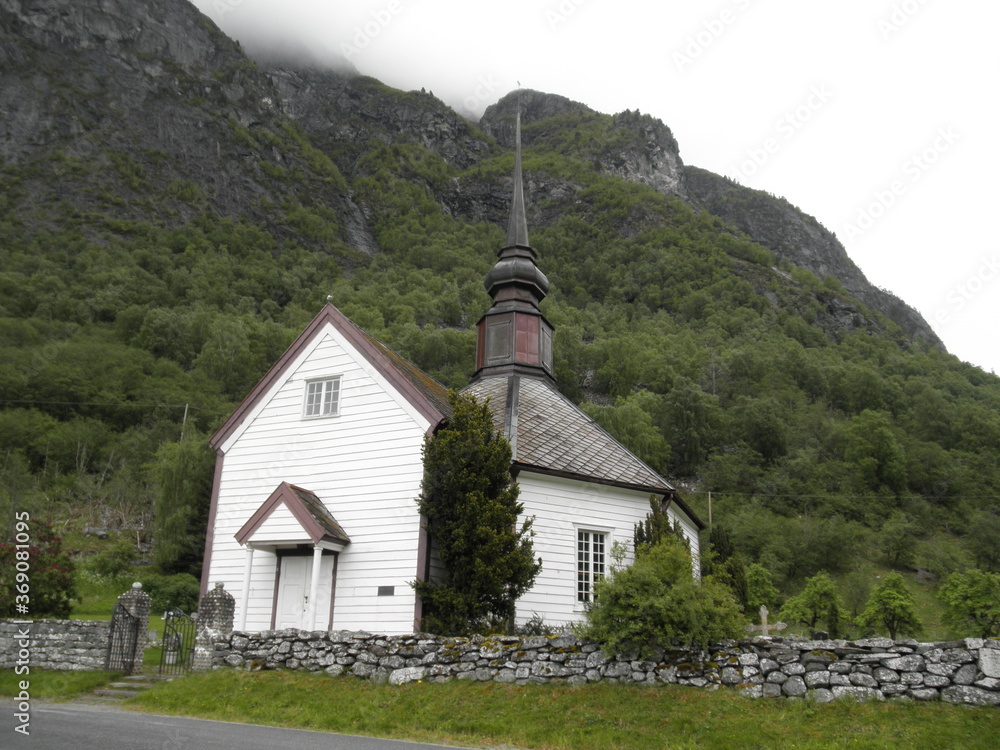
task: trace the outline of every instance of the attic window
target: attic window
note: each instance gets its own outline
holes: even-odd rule
[[[306,386],[304,418],[319,418],[339,415],[341,376],[336,377],[307,381]]]

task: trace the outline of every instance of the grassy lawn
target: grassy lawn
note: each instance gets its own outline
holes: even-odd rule
[[[29,693],[32,699],[40,699],[61,701],[70,700],[103,686],[119,677],[118,673],[98,671],[61,671],[32,669],[28,675],[18,675],[12,670],[0,670],[0,697],[16,697],[19,693],[19,683],[23,680],[29,681]]]
[[[645,688],[619,685],[561,686],[515,686],[492,683],[413,683],[399,687],[373,685],[365,681],[299,673],[219,670],[160,684],[146,694],[130,700],[128,705],[151,712],[477,747],[586,749],[609,748],[823,748],[995,749],[1000,732],[1000,709],[958,706],[936,703],[867,703],[839,702],[823,705],[787,700],[753,700],[725,690],[712,692],[680,687]]]

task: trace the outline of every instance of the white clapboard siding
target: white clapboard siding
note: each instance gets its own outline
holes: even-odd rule
[[[254,532],[252,536],[252,543],[261,544],[269,542],[286,542],[290,541],[303,542],[309,541],[301,525],[287,506],[283,502],[276,507],[258,528]]]
[[[524,517],[534,517],[534,555],[542,558],[542,569],[532,589],[519,599],[517,605],[518,621],[523,622],[538,614],[550,625],[558,625],[581,620],[584,614],[583,604],[576,601],[577,573],[577,531],[582,530],[602,532],[608,534],[605,564],[610,564],[611,544],[617,541],[625,544],[631,554],[634,528],[649,512],[649,493],[554,477],[522,471],[518,476],[520,499],[524,506]],[[679,518],[692,542],[692,550],[697,553],[697,532],[684,517],[670,509],[670,518]]]
[[[224,453],[213,540],[210,581],[224,581],[241,606],[246,552],[233,537],[283,480],[315,492],[352,540],[339,555],[334,608],[334,628],[363,629],[393,634],[412,632],[415,600],[408,583],[416,577],[419,521],[416,504],[422,473],[421,449],[429,424],[331,326],[318,335],[222,446]],[[277,558],[263,549],[254,553],[246,626],[249,630],[270,628]],[[334,418],[303,419],[306,380],[337,375],[341,377],[340,414]],[[304,531],[282,503],[253,535],[254,544],[302,538]],[[395,586],[394,596],[377,597],[378,586]]]

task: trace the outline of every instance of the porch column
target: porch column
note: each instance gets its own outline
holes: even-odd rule
[[[242,598],[242,602],[238,628],[241,631],[245,631],[249,604],[250,587],[254,549],[248,543],[246,550],[243,580]]]
[[[322,547],[314,545],[313,562],[310,575],[309,601],[306,616],[306,623],[309,630],[315,630],[316,604],[318,594],[319,582],[321,575]]]

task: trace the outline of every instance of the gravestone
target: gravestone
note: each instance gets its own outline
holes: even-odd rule
[[[761,621],[759,625],[749,625],[744,628],[748,633],[759,633],[766,638],[772,631],[779,631],[783,630],[788,626],[784,623],[780,622],[769,624],[768,621],[769,610],[763,604],[759,611]]]

